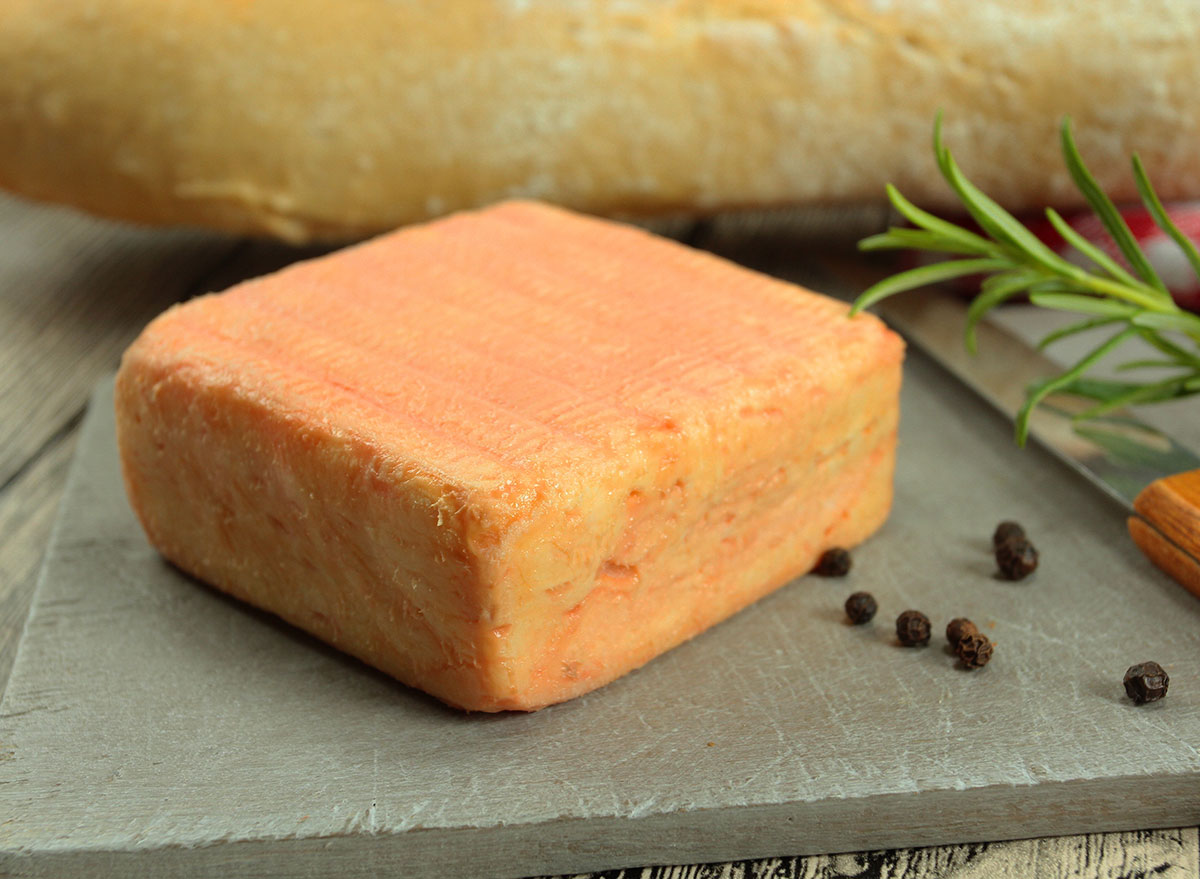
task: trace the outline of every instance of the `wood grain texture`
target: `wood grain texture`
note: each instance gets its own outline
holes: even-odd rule
[[[1145,554],[1158,566],[1196,595],[1200,596],[1200,529],[1200,469],[1160,478],[1148,486],[1135,498],[1134,509],[1153,529],[1134,518],[1129,520],[1130,534]]]
[[[1147,487],[1135,501],[1135,510],[1157,526],[1170,539],[1178,543],[1187,551],[1200,553],[1200,469],[1163,477]]]
[[[1183,829],[1058,837],[1044,839],[796,858],[782,858],[688,866],[634,868],[582,874],[555,879],[1082,879],[1193,879],[1200,871],[1197,855],[1197,829]]]
[[[50,438],[82,410],[98,376],[114,369],[125,346],[149,319],[173,303],[202,288],[204,275],[237,245],[232,239],[197,232],[150,230],[103,222],[66,209],[31,205],[10,197],[0,197],[0,360],[0,412],[10,416],[0,419],[0,486],[7,484]]]
[[[0,495],[0,687],[7,681],[18,639],[27,616],[36,578],[52,525],[76,439],[77,419],[71,419],[29,463]]]
[[[1132,540],[1155,565],[1192,593],[1200,597],[1200,566],[1194,556],[1184,551],[1176,544],[1164,537],[1162,532],[1136,517],[1130,517],[1126,522]]]

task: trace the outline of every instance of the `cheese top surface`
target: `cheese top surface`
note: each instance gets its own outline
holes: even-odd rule
[[[606,467],[629,465],[631,447],[660,435],[699,437],[719,429],[729,412],[748,414],[782,384],[820,394],[826,375],[872,361],[879,346],[901,349],[881,323],[869,316],[847,319],[847,305],[631,227],[584,217],[537,203],[511,202],[391,234],[176,307],[161,317],[138,344],[168,349],[174,359],[210,373],[332,432],[359,434],[377,447],[383,470],[394,463],[464,489],[521,503],[521,495],[551,487],[562,490],[572,474],[585,483]]]

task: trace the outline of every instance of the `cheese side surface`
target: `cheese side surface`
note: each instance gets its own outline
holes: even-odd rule
[[[413,227],[175,307],[152,322],[124,356],[117,382],[118,437],[127,492],[151,542],[173,563],[217,588],[270,612],[449,704],[472,710],[538,709],[602,686],[720,621],[807,570],[826,547],[857,545],[885,520],[891,501],[903,343],[871,315],[848,318],[846,305],[638,230],[531,202],[511,202]]]

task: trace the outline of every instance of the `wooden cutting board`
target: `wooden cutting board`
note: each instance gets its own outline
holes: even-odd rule
[[[115,455],[110,385],[95,396],[0,717],[0,873],[58,876],[93,870],[178,876],[509,876],[1137,828],[1195,825],[1200,811],[1200,603],[1148,565],[1126,537],[1122,512],[1044,454],[1012,445],[1009,426],[918,354],[910,354],[904,391],[896,506],[886,528],[855,553],[855,569],[845,581],[804,578],[600,692],[530,715],[470,716],[457,713],[176,572],[150,550],[125,501]],[[1043,553],[1033,579],[1015,584],[994,578],[989,534],[1001,518],[1019,518]],[[993,663],[974,673],[955,668],[940,631],[954,615],[969,615],[998,643]],[[1124,697],[1120,678],[1129,664],[1151,658],[1171,673],[1171,693],[1160,703],[1137,708]],[[935,641],[921,650],[895,645],[893,618],[913,606],[934,619]],[[858,588],[873,591],[882,607],[875,623],[858,629],[843,622],[841,603]]]

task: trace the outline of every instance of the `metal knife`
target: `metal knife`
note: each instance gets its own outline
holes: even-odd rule
[[[1090,403],[1060,394],[1047,399],[1032,415],[1029,432],[1040,444],[1129,510],[1128,528],[1135,543],[1149,559],[1192,593],[1200,597],[1200,457],[1161,431],[1145,424],[1126,411],[1118,411],[1100,419],[1074,425],[1070,418]],[[926,288],[892,297],[876,306],[881,316],[905,337],[1008,417],[1014,418],[1024,400],[1026,387],[1036,380],[1060,372],[1062,368],[1015,335],[986,321],[978,329],[979,355],[968,354],[961,341],[968,306],[959,296],[939,288]]]

